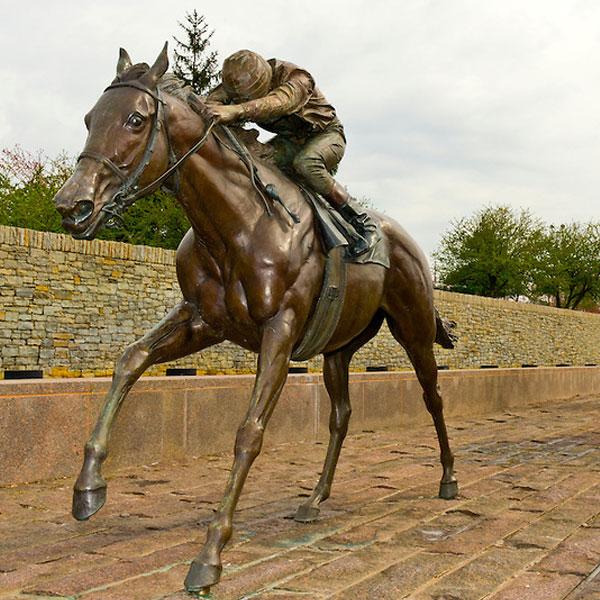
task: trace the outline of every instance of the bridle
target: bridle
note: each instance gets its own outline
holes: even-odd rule
[[[162,186],[167,193],[176,194],[179,187],[178,170],[184,162],[206,143],[216,123],[215,118],[210,121],[202,138],[197,142],[178,160],[175,154],[168,129],[167,106],[158,87],[155,92],[138,81],[132,81],[112,83],[103,92],[118,88],[127,87],[138,89],[154,98],[155,108],[153,125],[141,160],[132,174],[128,177],[126,173],[108,157],[92,151],[84,151],[79,155],[77,162],[84,158],[88,158],[100,163],[109,169],[121,182],[121,186],[113,195],[110,201],[100,209],[99,214],[105,217],[98,220],[94,226],[94,231],[107,220],[112,221],[116,219],[123,221],[124,210],[136,201]],[[273,201],[278,202],[292,219],[293,223],[300,223],[299,217],[288,209],[273,184],[264,185],[253,158],[227,127],[222,126],[233,146],[232,148],[217,137],[218,142],[236,154],[248,168],[252,185],[264,202],[264,209],[270,217],[274,215],[269,205]],[[140,189],[138,183],[146,168],[150,164],[160,130],[164,127],[168,147],[169,167],[153,181]],[[167,189],[163,184],[173,175],[175,179],[174,189]]]
[[[162,186],[170,177],[175,176],[175,182],[174,189],[165,189],[166,192],[173,194],[177,193],[179,186],[178,170],[185,161],[206,143],[215,124],[214,120],[210,122],[203,137],[186,152],[181,158],[177,159],[172,144],[167,125],[167,106],[159,89],[155,92],[137,81],[112,83],[103,92],[118,88],[129,87],[137,89],[149,95],[154,99],[155,107],[153,126],[150,134],[141,160],[132,174],[128,177],[124,170],[117,165],[109,158],[96,152],[84,151],[78,156],[77,163],[83,158],[88,158],[99,162],[105,166],[120,180],[122,184],[109,201],[100,211],[106,213],[110,217],[115,217],[122,220],[125,209],[139,199]],[[167,140],[169,159],[169,166],[162,174],[149,184],[140,189],[138,183],[146,168],[150,163],[160,130],[164,127]]]

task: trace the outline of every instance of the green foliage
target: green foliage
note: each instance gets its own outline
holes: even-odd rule
[[[528,293],[530,285],[530,274],[537,265],[543,234],[543,225],[525,209],[518,213],[507,206],[491,206],[477,212],[474,216],[454,221],[451,230],[444,234],[439,248],[434,255],[442,284],[448,289],[459,292],[492,297],[517,297]]]
[[[124,222],[117,224],[116,228],[105,228],[98,237],[102,239],[125,242],[132,244],[154,246],[169,249],[176,249],[184,235],[190,226],[186,216],[181,207],[174,197],[162,191],[158,191],[149,197],[141,199],[128,208],[124,216]]]
[[[378,210],[375,206],[373,202],[370,198],[366,196],[362,196],[359,198],[352,196],[350,198],[360,206],[366,209],[371,210]]]
[[[538,299],[550,298],[555,306],[566,308],[579,308],[584,301],[600,302],[600,224],[591,222],[587,224],[573,223],[556,227],[551,225],[544,231],[543,247],[537,267],[533,273],[533,296]]]
[[[215,31],[208,32],[208,26],[205,22],[204,17],[194,9],[191,13],[186,13],[186,23],[178,23],[185,33],[185,41],[181,41],[174,37],[177,46],[174,52],[175,59],[173,69],[174,74],[191,86],[197,94],[202,95],[209,91],[220,77],[217,60],[217,51],[209,52],[210,40]]]
[[[56,159],[47,158],[40,150],[36,155],[17,146],[12,149],[3,149],[0,153],[0,225],[5,225],[62,233],[61,218],[55,207],[53,198],[74,170],[74,160],[62,154]],[[151,196],[137,201],[125,214],[123,223],[118,224],[118,229],[103,229],[97,238],[136,244],[154,246],[170,249],[176,249],[185,232],[189,229],[189,223],[185,214],[175,198],[159,190]]]
[[[61,219],[53,204],[53,198],[73,170],[73,161],[63,154],[56,159],[46,158],[40,150],[36,155],[16,146],[12,149],[3,149],[0,154],[0,224],[46,231],[61,232]]]
[[[512,297],[525,296],[536,302],[551,302],[558,307],[575,309],[584,306],[591,306],[600,301],[600,223],[545,225],[525,210],[518,212],[507,206],[494,206],[478,211],[471,217],[457,220],[443,237],[439,247],[434,256],[441,283],[449,290],[492,297]]]

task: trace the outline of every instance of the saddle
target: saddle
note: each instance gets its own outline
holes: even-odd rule
[[[270,201],[280,203],[295,223],[299,222],[299,218],[289,210],[273,184],[264,184],[260,178],[254,160],[254,156],[272,163],[297,185],[307,201],[311,205],[326,256],[326,263],[321,291],[304,337],[294,350],[291,359],[295,361],[304,361],[321,353],[334,332],[340,317],[344,299],[347,263],[363,264],[374,263],[389,269],[390,264],[386,241],[378,227],[378,241],[366,252],[357,256],[350,251],[351,244],[358,234],[348,222],[319,195],[305,187],[294,173],[280,168],[274,160],[274,151],[257,140],[258,133],[255,129],[247,130],[240,127],[224,127],[223,128],[235,152],[247,164],[253,184],[265,202],[265,210],[271,215]]]
[[[389,260],[386,246],[379,229],[379,240],[370,250],[361,255],[354,255],[349,251],[351,245],[358,235],[353,226],[349,223],[318,194],[306,187],[303,181],[299,179],[295,172],[278,164],[275,158],[275,151],[272,146],[258,141],[259,132],[255,129],[245,129],[239,126],[222,126],[233,147],[231,149],[247,164],[253,184],[265,202],[265,211],[272,216],[270,202],[277,202],[282,206],[295,223],[299,222],[298,217],[289,210],[273,184],[264,184],[261,180],[254,162],[255,158],[268,162],[277,168],[299,188],[312,209],[317,222],[320,236],[326,254],[338,246],[345,246],[344,261],[359,264],[376,263],[389,269]],[[357,203],[350,199],[351,206],[358,207]]]

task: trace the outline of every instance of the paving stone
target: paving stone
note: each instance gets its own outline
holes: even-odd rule
[[[219,584],[211,589],[211,595],[214,600],[232,600],[241,598],[250,593],[272,586],[296,573],[305,571],[314,566],[330,560],[330,556],[319,552],[307,550],[295,550],[291,552],[281,554],[275,557],[233,572],[223,578]]]
[[[343,554],[309,571],[303,575],[286,581],[285,590],[313,592],[322,594],[335,592],[376,574],[412,552],[408,549],[399,550],[396,546],[391,553],[381,549],[376,551],[368,547],[361,550]]]
[[[431,554],[420,552],[401,562],[387,568],[375,575],[331,597],[337,600],[371,600],[375,597],[379,600],[395,600],[405,597],[413,591],[432,579],[437,578],[450,569],[458,565],[461,559],[455,554]]]
[[[174,589],[183,588],[182,583],[190,566],[185,564],[183,565],[178,565],[170,569],[163,570],[127,580],[114,586],[102,588],[84,596],[85,600],[152,600],[156,598],[163,597],[163,595],[172,593]],[[186,600],[191,600],[191,596],[185,592]]]
[[[159,551],[149,555],[131,560],[115,559],[108,565],[86,570],[77,574],[52,580],[46,583],[34,584],[24,589],[28,593],[44,595],[72,596],[91,589],[99,588],[148,573],[165,566],[189,560],[197,550],[197,544],[185,544]]]
[[[178,527],[177,528],[164,531],[147,531],[145,534],[136,536],[135,538],[117,542],[100,548],[95,551],[100,554],[116,558],[130,559],[134,557],[140,557],[145,556],[159,550],[186,543],[195,540],[201,536],[203,542],[204,538],[203,533],[198,528]]]
[[[39,563],[55,561],[67,556],[75,554],[79,551],[88,552],[93,552],[96,547],[122,538],[126,533],[114,531],[100,531],[100,532],[68,538],[59,542],[29,546],[25,544],[20,548],[0,556],[0,571],[12,571],[24,566]]]
[[[430,600],[447,597],[463,600],[477,600],[481,598],[518,572],[526,567],[540,555],[540,550],[519,550],[507,548],[492,548],[447,575],[443,575],[433,583],[426,586],[424,590],[412,595],[410,600]]]
[[[600,563],[600,536],[598,530],[590,527],[580,528],[570,537],[558,545],[555,549],[536,565],[536,570],[554,573],[576,574],[586,576],[590,575]]]
[[[432,551],[445,553],[450,552],[460,554],[473,554],[479,552],[492,545],[502,541],[504,537],[519,529],[527,523],[532,516],[525,513],[516,513],[509,510],[496,516],[474,522],[471,527],[466,527],[454,535],[450,535],[432,545],[430,549]]]
[[[370,518],[365,522],[324,538],[318,542],[318,548],[326,550],[342,550],[354,548],[377,541],[387,541],[402,531],[409,529],[426,516],[429,512],[426,508],[415,505],[401,510],[396,510],[372,519]]]
[[[107,557],[97,556],[92,554],[78,553],[71,556],[40,563],[30,563],[11,571],[0,573],[0,590],[9,590],[18,591],[33,580],[39,585],[52,581],[54,579],[62,577],[69,577],[85,568],[89,569],[101,567],[113,563],[113,559]]]
[[[564,599],[566,600],[598,600],[600,597],[600,577],[596,576],[593,580],[587,580],[583,582]]]
[[[581,578],[574,575],[565,575],[546,573],[526,572],[504,588],[490,596],[488,600],[562,600],[581,583]]]
[[[255,463],[235,515],[233,535],[223,554],[223,580],[212,588],[211,600],[303,600],[348,599],[473,600],[481,598],[535,600],[598,600],[600,549],[600,401],[592,397],[460,421],[451,430],[460,488],[459,497],[449,502],[436,497],[441,473],[432,425],[403,431],[362,432],[347,439],[331,494],[316,522],[303,524],[291,520],[296,510],[316,484],[326,448],[324,444],[287,444],[266,449]],[[78,523],[70,517],[71,479],[0,488],[0,599],[29,597],[92,600],[190,600],[182,585],[191,560],[199,553],[231,468],[231,454],[177,460],[117,470],[110,473],[108,504],[88,522]]]
[[[272,590],[267,592],[257,594],[252,596],[252,600],[317,600],[326,598],[329,595],[324,595],[313,592],[308,593],[300,592],[293,592],[282,590],[280,591],[276,590]]]
[[[506,543],[515,547],[534,546],[546,548],[552,548],[574,532],[596,513],[598,507],[586,503],[577,499],[570,503],[566,503],[555,510],[550,511],[542,515],[534,522],[513,535],[507,538]]]

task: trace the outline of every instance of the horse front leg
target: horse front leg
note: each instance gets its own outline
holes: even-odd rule
[[[94,429],[84,448],[84,464],[74,487],[72,514],[78,520],[86,520],[100,509],[105,502],[107,485],[101,473],[101,466],[108,453],[108,444],[113,424],[123,400],[133,385],[148,367],[156,363],[170,361],[193,353],[223,340],[203,320],[195,305],[183,300],[177,305],[151,330],[139,340],[127,347],[116,364],[111,387],[108,393]]]
[[[250,467],[260,452],[263,440],[264,429],[273,411],[287,377],[289,363],[294,341],[295,318],[292,310],[287,310],[271,320],[265,327],[258,360],[257,373],[248,412],[238,429],[234,449],[234,461],[222,501],[213,521],[209,526],[206,543],[201,553],[192,563],[185,581],[185,586],[188,592],[198,592],[203,595],[208,595],[211,586],[219,582],[222,570],[221,551],[231,536],[233,514],[239,498]]]

